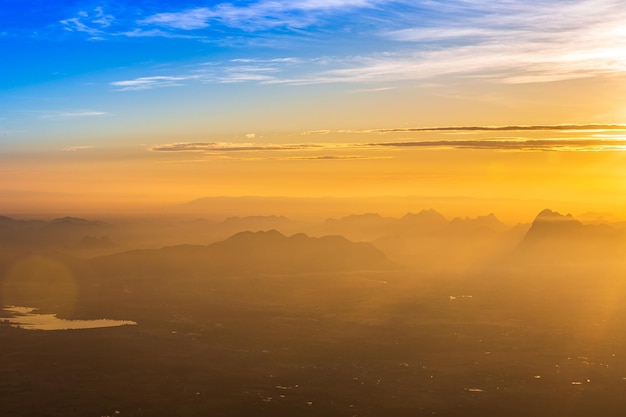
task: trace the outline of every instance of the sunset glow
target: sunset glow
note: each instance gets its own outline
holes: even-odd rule
[[[626,417],[626,115],[626,0],[0,0],[0,391],[0,417],[174,416],[415,417]]]
[[[483,199],[486,211],[494,199],[513,199],[500,205],[504,217],[514,218],[514,208],[534,200],[551,201],[575,211],[591,206],[625,214],[623,155],[626,138],[623,98],[626,93],[626,62],[622,3],[613,0],[556,2],[491,2],[488,7],[465,1],[446,2],[364,1],[161,2],[157,8],[147,2],[91,4],[69,1],[39,8],[35,17],[18,2],[0,11],[0,45],[12,62],[1,69],[0,89],[0,202],[5,213],[70,212],[74,213],[161,209],[203,197],[236,196],[332,198],[341,197],[415,197],[416,204],[434,197]],[[391,213],[405,209],[389,204],[381,210]]]

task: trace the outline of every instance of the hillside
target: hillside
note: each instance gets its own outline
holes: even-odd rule
[[[107,274],[124,275],[142,275],[171,273],[199,275],[212,273],[229,274],[254,273],[283,273],[360,270],[384,270],[394,266],[383,253],[369,243],[355,243],[339,236],[310,237],[304,234],[296,234],[288,237],[274,230],[263,232],[240,232],[223,241],[207,245],[179,245],[153,250],[137,250],[92,259],[94,270]]]

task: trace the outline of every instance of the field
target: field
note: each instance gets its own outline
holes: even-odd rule
[[[579,276],[523,276],[518,272],[492,271],[489,276],[422,275],[417,271],[392,271],[178,278],[162,276],[153,280],[122,277],[108,283],[89,281],[82,284],[81,297],[73,308],[72,318],[105,317],[138,321],[138,326],[47,332],[0,326],[0,414],[9,416],[295,416],[431,416],[556,416],[623,415],[626,401],[621,394],[626,386],[625,334],[626,312],[622,303],[606,304],[607,290],[618,300],[621,289],[609,286],[613,278],[586,280]]]

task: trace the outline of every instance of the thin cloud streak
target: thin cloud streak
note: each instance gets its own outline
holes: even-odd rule
[[[118,87],[117,91],[135,91],[152,89],[156,88],[171,87],[183,86],[182,81],[197,78],[193,76],[154,76],[150,77],[141,77],[130,80],[127,80],[111,82],[110,85]]]
[[[557,138],[535,139],[515,137],[460,140],[425,140],[355,143],[308,143],[282,144],[260,143],[219,143],[213,142],[179,143],[156,145],[147,149],[154,152],[200,152],[210,154],[249,152],[283,152],[306,151],[321,153],[335,151],[356,150],[360,151],[390,149],[464,149],[506,151],[626,151],[626,135],[607,137],[598,137],[597,133],[585,138]],[[523,131],[532,132],[540,131],[581,132],[626,131],[626,126],[620,125],[538,125],[540,126],[447,127],[382,129],[363,131],[325,131],[303,132],[302,135],[327,135],[333,133],[357,133],[363,135],[373,134],[423,132],[490,132]],[[354,156],[324,154],[322,155],[302,155],[287,157],[291,159],[355,159]]]
[[[88,118],[108,116],[111,114],[106,112],[100,111],[72,111],[60,112],[54,111],[56,112],[39,112],[44,113],[39,116],[42,119],[61,119],[84,118]]]
[[[85,150],[92,149],[95,147],[86,145],[84,146],[70,146],[63,149],[64,151],[68,151],[73,152]]]
[[[239,151],[267,151],[302,150],[327,148],[326,144],[267,144],[245,143],[216,143],[208,142],[206,143],[199,142],[195,143],[179,143],[151,146],[148,150],[159,152],[199,152],[218,151],[222,152]]]
[[[540,140],[536,139],[528,140],[451,140],[429,141],[396,142],[376,143],[367,144],[372,147],[407,148],[434,148],[457,149],[492,150],[505,151],[626,151],[626,139],[617,140],[587,139],[552,139]]]
[[[574,124],[561,124],[557,125],[521,125],[499,126],[462,126],[440,127],[408,128],[398,128],[378,129],[354,131],[342,131],[342,132],[365,133],[384,133],[407,132],[425,132],[450,131],[471,132],[504,131],[591,131],[595,132],[599,131],[616,130],[626,130],[626,125],[618,124],[584,124],[580,125]]]
[[[315,155],[311,156],[298,156],[276,157],[269,156],[261,157],[243,157],[221,156],[216,157],[218,160],[233,161],[243,161],[247,162],[264,161],[340,161],[369,160],[392,159],[394,158],[391,156],[373,156],[351,155]],[[204,160],[200,161],[196,160],[193,162],[205,162]]]

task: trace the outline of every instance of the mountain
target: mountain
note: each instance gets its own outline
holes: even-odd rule
[[[328,234],[335,234],[344,236],[352,240],[359,241],[371,241],[387,234],[391,231],[398,220],[392,218],[384,217],[376,213],[364,213],[366,214],[351,215],[338,219],[328,219],[324,222],[323,227],[324,232]]]
[[[113,249],[119,246],[114,242],[107,236],[92,236],[88,235],[79,241],[74,247],[81,250],[104,250]]]
[[[297,231],[298,225],[287,217],[283,216],[278,216],[271,215],[267,216],[248,216],[242,217],[236,216],[227,218],[221,223],[214,228],[223,238],[239,232],[246,231],[276,230],[285,234],[292,234]]]
[[[24,247],[30,249],[34,248],[57,247],[72,245],[87,235],[96,235],[111,229],[111,226],[103,222],[73,217],[67,217],[59,218],[47,221],[41,220],[18,220],[4,216],[0,216],[0,246],[5,246],[17,249]]]
[[[445,217],[433,209],[426,210],[421,210],[418,214],[408,213],[400,219],[397,226],[399,231],[404,231],[402,232],[410,231],[421,234],[430,233],[441,230],[449,224]]]
[[[449,231],[457,235],[480,236],[486,234],[500,233],[507,230],[508,226],[503,223],[492,213],[485,216],[479,216],[475,218],[454,218],[449,224]]]
[[[103,272],[107,275],[132,275],[137,276],[170,274],[204,276],[208,274],[287,273],[333,271],[382,270],[392,268],[392,264],[383,253],[369,243],[354,243],[340,236],[327,236],[315,238],[302,234],[297,234],[287,237],[276,230],[256,232],[240,232],[223,241],[208,245],[178,245],[155,250],[139,250],[95,258],[91,261],[95,270]]]
[[[393,261],[418,268],[423,271],[444,272],[465,272],[478,269],[508,251],[518,243],[521,238],[520,233],[509,233],[509,228],[492,214],[471,218],[458,218],[448,221],[437,210],[421,210],[418,214],[409,213],[399,220],[387,235],[372,242],[386,253]]]
[[[586,212],[575,217],[584,224],[596,224],[594,225],[603,224],[607,224],[611,225],[623,223],[623,219],[616,216],[611,213],[603,212]]]
[[[545,209],[536,216],[522,243],[526,244],[537,241],[555,241],[568,240],[573,243],[576,242],[588,242],[592,240],[617,238],[620,234],[617,230],[605,224],[595,225],[585,225],[575,218],[570,214],[564,215],[549,209]]]
[[[624,255],[625,236],[622,232],[605,224],[583,224],[570,214],[564,215],[546,208],[538,214],[517,249],[515,255],[517,261],[529,264],[561,265],[594,264],[620,262]]]

